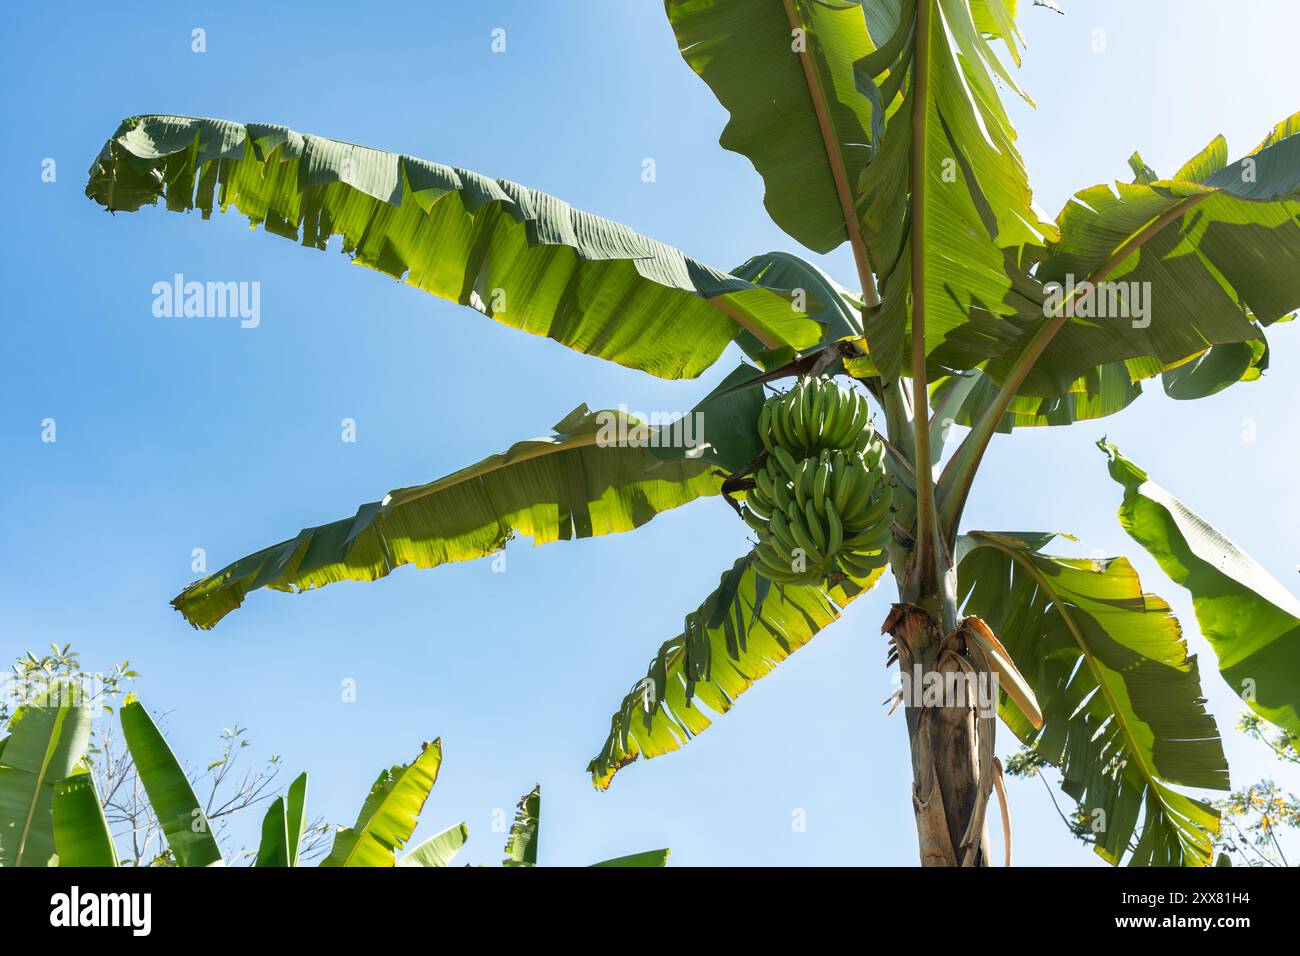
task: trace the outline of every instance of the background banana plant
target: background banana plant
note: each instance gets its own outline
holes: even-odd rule
[[[73,683],[58,683],[15,711],[0,742],[0,866],[52,866],[117,867],[120,861],[87,758],[93,709]],[[443,757],[441,740],[423,744],[415,761],[383,770],[367,795],[353,827],[339,827],[322,867],[448,867],[469,838],[463,821],[430,837],[400,856],[416,827],[424,805],[438,777]],[[132,694],[119,710],[122,732],[175,864],[182,867],[223,866],[225,862],[209,821],[190,782],[157,725]],[[254,867],[297,867],[306,826],[307,773],[302,773],[270,804],[264,816]],[[505,866],[531,866],[537,863],[541,794],[538,786],[522,799],[508,839]],[[594,866],[665,866],[669,850],[663,849],[611,859]]]
[[[684,58],[730,114],[720,143],[748,158],[765,182],[767,212],[792,239],[818,253],[849,244],[857,274],[850,290],[790,252],[753,255],[729,273],[532,189],[448,166],[266,125],[159,115],[124,120],[92,165],[86,194],[110,211],[236,209],[268,231],[322,250],[335,234],[353,261],[567,347],[663,378],[695,378],[734,342],[749,359],[698,405],[708,443],[683,450],[658,426],[579,407],[546,435],[426,484],[394,490],[345,519],[306,530],[190,584],[172,602],[193,626],[211,629],[255,589],[305,590],[344,580],[374,581],[403,563],[424,567],[487,556],[521,534],[538,544],[630,530],[703,496],[742,500],[765,453],[756,428],[765,389],[822,373],[870,395],[880,409],[895,511],[889,557],[900,600],[886,621],[894,661],[923,675],[998,674],[1004,689],[998,710],[1010,730],[1063,771],[1066,792],[1107,821],[1096,848],[1111,863],[1208,864],[1218,815],[1178,787],[1227,788],[1220,734],[1203,706],[1199,670],[1165,601],[1146,592],[1123,557],[1083,562],[1044,553],[1053,534],[964,530],[962,511],[994,434],[1106,417],[1128,407],[1155,376],[1173,399],[1196,399],[1259,376],[1270,361],[1265,332],[1300,304],[1300,113],[1282,121],[1235,161],[1221,136],[1167,178],[1133,154],[1133,182],[1082,188],[1053,222],[1036,209],[1000,88],[1026,98],[1010,71],[1022,55],[1016,0],[670,0],[664,5]],[[589,770],[598,788],[636,758],[680,748],[751,685],[832,622],[884,572],[806,586],[773,584],[750,553],[739,558],[627,693]],[[1224,675],[1261,717],[1295,731],[1300,668],[1297,603],[1260,568],[1113,450],[1111,472],[1124,487],[1123,526],[1188,590]],[[921,861],[941,865],[990,863],[983,816],[1001,775],[990,721],[970,707],[906,702]],[[637,441],[600,439],[610,416]],[[527,841],[514,841],[510,859],[528,863]],[[947,450],[948,422],[969,429]]]

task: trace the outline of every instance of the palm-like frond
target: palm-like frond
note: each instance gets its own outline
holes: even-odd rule
[[[608,738],[588,768],[595,786],[605,790],[619,770],[642,755],[649,759],[677,749],[712,724],[704,708],[716,715],[728,712],[739,696],[841,615],[842,609],[880,580],[883,568],[868,578],[845,581],[831,588],[775,585],[757,571],[751,555],[740,558],[722,577],[718,588],[687,618],[685,631],[662,645],[644,677],[635,684],[613,716]]]
[[[610,220],[577,210],[558,199],[506,180],[494,180],[463,169],[305,134],[280,126],[156,115],[129,118],[109,139],[90,170],[86,194],[112,211],[133,211],[163,199],[170,210],[200,209],[204,217],[232,206],[269,231],[323,249],[334,234],[342,236],[343,248],[354,260],[438,296],[467,305],[509,326],[550,338],[576,350],[668,378],[697,377],[743,329],[750,331],[771,347],[812,345],[820,337],[817,325],[792,308],[789,298],[718,271]]]
[[[320,864],[324,867],[392,867],[397,865],[396,852],[404,846],[416,827],[421,810],[437,778],[442,759],[441,740],[436,740],[424,746],[420,755],[410,764],[395,766],[381,773],[372,787],[353,827],[339,829],[329,854]]]
[[[1110,455],[1110,475],[1125,488],[1119,518],[1126,531],[1151,554],[1173,581],[1190,590],[1201,631],[1214,649],[1222,676],[1256,713],[1290,733],[1300,735],[1300,602],[1257,562],[1149,477],[1146,472],[1103,441],[1100,446]]]
[[[628,531],[645,524],[657,514],[719,491],[722,481],[704,458],[689,458],[652,447],[673,439],[620,410],[593,413],[583,404],[555,426],[556,435],[518,442],[509,449],[428,484],[393,490],[380,501],[363,505],[354,517],[302,530],[297,536],[246,557],[188,586],[172,603],[195,627],[210,628],[242,603],[248,591],[263,587],[284,591],[310,589],[341,580],[373,581],[408,563],[424,569],[450,562],[473,560],[496,552],[517,535],[530,536],[535,544]]]
[[[1214,719],[1205,711],[1196,659],[1188,656],[1178,622],[1163,599],[1143,591],[1135,571],[1124,557],[1099,561],[1056,558],[1038,551],[1053,535],[1017,535],[974,532],[961,540],[958,575],[966,611],[983,617],[998,636],[1040,703],[1045,724],[1038,730],[1003,696],[999,714],[1017,736],[1062,770],[1064,790],[1079,802],[1095,834],[1097,852],[1113,864],[1126,858],[1134,865],[1209,865],[1219,816],[1212,808],[1173,789],[1172,785],[1227,790],[1229,773]],[[1141,835],[1132,842],[1141,815]]]

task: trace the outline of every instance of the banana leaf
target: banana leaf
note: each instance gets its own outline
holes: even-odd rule
[[[277,797],[268,808],[263,820],[260,843],[254,865],[258,867],[290,867],[289,840],[286,822],[285,802],[283,797]]]
[[[403,847],[416,827],[419,815],[437,778],[442,759],[441,739],[426,745],[420,754],[411,764],[395,766],[381,773],[372,787],[353,827],[341,829],[336,835],[330,853],[321,863],[321,867],[391,867],[397,864],[396,852]]]
[[[106,143],[89,172],[86,194],[110,211],[133,211],[161,200],[173,212],[198,208],[205,219],[232,206],[268,231],[323,250],[335,234],[352,260],[440,297],[466,305],[506,325],[552,339],[572,349],[667,378],[697,377],[743,329],[774,346],[809,346],[817,341],[819,327],[792,308],[788,298],[714,269],[612,221],[576,210],[563,201],[507,180],[493,180],[470,171],[302,133],[280,126],[163,115],[128,117]]]
[[[854,89],[853,63],[873,48],[861,10],[850,4],[777,0],[737,3],[732,0],[667,0],[666,10],[684,60],[710,88],[730,115],[719,144],[750,159],[765,185],[764,204],[777,226],[813,252],[828,253],[847,239],[843,199],[852,204],[851,191],[869,158],[873,123],[872,105]]]
[[[304,833],[306,822],[305,810],[307,789],[307,775],[304,771],[289,786],[286,807],[286,835],[289,866],[297,866],[299,862],[299,855],[301,840]]]
[[[129,700],[120,708],[120,720],[124,739],[152,808],[179,867],[202,867],[222,864],[221,853],[206,815],[185,774],[165,739],[146,710],[138,701]]]
[[[669,849],[658,849],[614,858],[590,865],[594,867],[631,867],[638,868],[665,867],[670,853]]]
[[[530,867],[538,865],[538,851],[540,820],[540,785],[520,799],[505,849],[506,856],[502,864],[507,867]],[[670,850],[662,849],[627,855],[592,864],[593,867],[665,867]]]
[[[1082,377],[1112,363],[1124,363],[1133,382],[1162,373],[1166,392],[1178,399],[1200,398],[1241,380],[1257,379],[1267,362],[1264,330],[1300,306],[1300,137],[1280,123],[1279,132],[1239,161],[1227,163],[1227,145],[1220,136],[1169,179],[1158,179],[1149,169],[1133,183],[1102,184],[1076,193],[1059,216],[1060,237],[1029,257],[1036,283],[1078,287],[1103,271],[1106,287],[1085,293],[1074,314],[1050,341],[1018,391],[1021,396],[1059,397]],[[976,318],[965,334],[997,343],[984,369],[999,382],[1039,329],[1046,311],[1019,316],[996,330]]]
[[[1219,816],[1213,808],[1174,789],[1175,785],[1216,790],[1228,790],[1228,769],[1214,718],[1205,710],[1196,658],[1188,655],[1179,623],[1163,600],[1145,591],[1127,559],[1084,560],[1053,557],[1038,550],[1054,536],[972,532],[958,542],[958,579],[966,613],[981,616],[1005,646],[1039,702],[1045,723],[1038,731],[1003,693],[998,714],[1021,740],[1062,771],[1064,791],[1077,801],[1096,838],[1095,851],[1113,865],[1210,866]]]
[[[878,275],[881,304],[867,316],[865,329],[871,360],[887,379],[908,368],[913,308],[923,310],[925,350],[934,379],[942,368],[975,368],[1011,330],[1005,329],[1008,318],[1034,316],[1033,284],[1020,267],[1025,251],[1056,238],[1055,227],[1044,219],[1033,204],[1024,164],[1015,146],[1016,135],[998,93],[999,84],[1023,96],[994,49],[994,30],[1015,56],[1014,10],[1001,0],[991,0],[973,7],[964,0],[863,0],[866,22],[880,46],[854,64],[858,89],[881,106],[888,119],[878,146],[859,179],[857,207],[862,231]],[[918,234],[920,249],[913,256],[913,240]]]
[[[556,435],[519,442],[506,451],[427,484],[390,491],[381,501],[363,504],[354,517],[303,530],[295,537],[248,556],[186,587],[171,603],[196,628],[209,629],[242,603],[248,592],[265,586],[279,591],[306,590],[342,580],[373,581],[408,563],[423,568],[480,558],[499,551],[517,535],[531,536],[535,545],[633,530],[664,511],[719,492],[722,482],[704,457],[660,456],[661,447],[687,437],[685,430],[654,429],[620,409],[594,413],[582,404],[555,426]]]
[[[649,759],[678,749],[712,724],[705,711],[723,715],[734,706],[736,698],[835,620],[851,601],[874,586],[883,574],[883,568],[868,578],[847,580],[832,588],[774,585],[757,571],[750,555],[744,556],[722,575],[719,585],[687,619],[683,633],[661,645],[645,676],[632,687],[611,719],[610,732],[600,752],[587,766],[595,787],[606,790],[619,770],[643,756]]]
[[[118,867],[119,860],[114,842],[101,805],[101,800],[91,773],[82,771],[57,782],[52,809],[54,839],[59,867]]]
[[[467,826],[462,822],[422,842],[396,862],[398,867],[442,867],[449,866],[452,860],[468,839]]]
[[[860,338],[862,334],[861,299],[837,282],[817,266],[798,256],[784,252],[775,251],[752,257],[734,270],[733,274],[764,287],[790,291],[803,300],[812,317],[822,329],[821,341],[816,345],[823,346],[847,338]],[[771,370],[793,358],[796,353],[792,349],[775,354],[751,334],[743,332],[737,339],[737,344],[767,369]]]
[[[505,848],[506,858],[502,861],[505,867],[529,867],[537,865],[540,816],[540,785],[521,798],[517,805],[515,818],[511,826]]]
[[[0,867],[50,866],[57,853],[53,810],[59,783],[78,771],[88,746],[93,712],[75,697],[76,689],[60,684],[47,690],[33,701],[16,709],[9,721],[0,756]]]
[[[1141,394],[1141,384],[1132,381],[1124,363],[1111,363],[1091,370],[1068,387],[1064,394],[1053,398],[1025,395],[1016,396],[998,423],[997,432],[1008,433],[1019,427],[1058,426],[1102,418],[1123,410]],[[955,373],[938,381],[931,391],[932,407],[942,412],[938,420],[968,427],[973,426],[991,405],[998,392],[998,384],[979,368],[966,372]]]
[[[1147,473],[1104,440],[1098,444],[1110,457],[1109,472],[1125,491],[1119,513],[1121,526],[1153,556],[1169,577],[1191,593],[1199,627],[1216,654],[1221,676],[1255,713],[1292,734],[1300,735],[1300,603],[1264,568],[1166,490],[1149,479]]]

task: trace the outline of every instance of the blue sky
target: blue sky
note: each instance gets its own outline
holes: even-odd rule
[[[483,562],[428,571],[403,568],[377,585],[342,584],[299,597],[260,591],[212,633],[193,632],[166,602],[191,578],[191,549],[205,548],[212,569],[400,487],[428,480],[544,432],[574,406],[687,409],[735,364],[724,360],[696,382],[663,382],[513,331],[326,253],[249,230],[237,215],[201,220],[153,209],[111,218],[82,195],[87,165],[124,116],[155,111],[272,123],[445,162],[525,183],[636,228],[726,270],[767,249],[799,250],[765,216],[760,181],[747,160],[716,145],[726,114],[680,58],[658,2],[551,3],[314,4],[309,13],[270,3],[15,6],[6,16],[0,196],[9,217],[8,309],[0,390],[0,659],[53,642],[74,642],[91,668],[129,657],[144,676],[138,691],[150,707],[166,711],[174,749],[193,764],[210,758],[222,726],[248,725],[257,755],[281,754],[290,773],[311,772],[311,810],[349,824],[380,767],[413,758],[421,740],[442,736],[447,760],[417,838],[464,819],[471,828],[467,862],[497,862],[504,836],[492,827],[535,782],[543,784],[542,862],[570,865],[670,845],[674,864],[911,864],[915,858],[905,726],[879,706],[890,690],[879,626],[893,594],[889,582],[743,698],[736,709],[680,752],[626,769],[608,794],[596,794],[584,772],[623,693],[745,546],[746,528],[717,500],[665,514],[633,535],[510,550],[505,575]],[[1013,107],[1039,204],[1052,216],[1074,189],[1130,174],[1124,161],[1133,149],[1166,174],[1222,131],[1236,157],[1299,106],[1291,45],[1300,17],[1291,3],[1253,0],[1229,16],[1211,2],[1072,2],[1064,17],[1030,7],[1020,15],[1030,46],[1020,78],[1039,110]],[[1230,732],[1239,708],[1214,668],[1186,598],[1124,534],[1113,517],[1120,497],[1093,442],[1103,433],[1293,588],[1300,498],[1294,479],[1300,340],[1280,325],[1265,379],[1191,405],[1151,394],[1104,422],[996,438],[967,514],[969,527],[1063,529],[1081,537],[1077,551],[1130,554],[1147,587],[1171,600],[1203,661],[1205,691],[1225,733],[1235,784],[1275,770],[1263,750]],[[195,279],[260,281],[262,325],[153,317],[151,287],[179,272]],[[1038,781],[1010,785],[1019,863],[1092,865],[1097,859],[1067,835]],[[854,275],[846,250],[819,260],[842,283]],[[41,443],[41,420],[56,418],[58,443]],[[356,419],[357,442],[340,442],[340,419]],[[192,28],[206,30],[207,53],[191,53]],[[489,49],[495,27],[506,29],[506,53]],[[357,702],[340,701],[343,680],[356,680]],[[642,159],[655,159],[657,181],[641,181]],[[57,161],[56,182],[40,179],[45,157]]]

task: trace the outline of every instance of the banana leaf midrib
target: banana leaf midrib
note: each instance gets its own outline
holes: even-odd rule
[[[539,444],[512,457],[501,456],[503,460],[474,465],[425,485],[402,489],[389,493],[381,503],[381,516],[398,506],[447,489],[462,483],[520,463],[549,455],[595,445],[599,442],[599,432],[592,432],[587,434],[572,436],[556,441],[549,436],[528,440]]]
[[[845,234],[851,246],[858,272],[864,304],[868,307],[876,306],[880,301],[875,278],[856,213],[856,203],[848,180],[847,171],[837,144],[828,110],[826,93],[811,59],[806,41],[798,53],[802,70],[813,106],[840,208],[844,218]],[[804,28],[795,8],[795,0],[782,0],[792,33]]]

